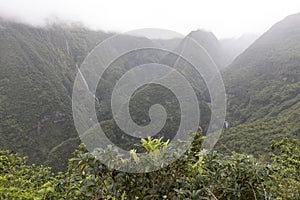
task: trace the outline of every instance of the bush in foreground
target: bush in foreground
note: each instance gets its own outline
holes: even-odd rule
[[[250,155],[233,153],[228,157],[216,152],[199,151],[203,139],[198,132],[192,146],[188,152],[177,161],[159,170],[148,173],[127,173],[111,170],[105,166],[90,153],[86,151],[82,144],[74,154],[74,158],[70,159],[68,172],[53,175],[47,167],[31,165],[26,165],[26,158],[22,158],[15,154],[4,151],[0,151],[0,199],[98,199],[205,199],[248,199],[300,199],[300,156],[299,143],[295,140],[283,140],[272,144],[271,148],[273,149],[272,160],[268,162],[259,160]],[[167,144],[158,139],[143,140],[142,145],[149,153],[157,157],[163,152]],[[135,151],[131,151],[132,158],[127,162],[144,162],[136,155]]]

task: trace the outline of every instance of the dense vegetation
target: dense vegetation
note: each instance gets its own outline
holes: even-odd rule
[[[7,21],[1,19],[0,39],[1,43],[0,50],[0,110],[1,114],[0,119],[0,144],[2,148],[17,151],[24,155],[28,155],[28,159],[30,163],[45,163],[48,165],[53,166],[55,170],[60,170],[63,164],[55,162],[55,159],[63,160],[67,161],[66,158],[71,156],[71,153],[79,143],[73,122],[71,100],[74,79],[77,72],[76,65],[80,66],[87,54],[100,42],[112,35],[99,31],[92,31],[79,25],[72,25],[56,24],[46,27],[40,28]],[[152,43],[149,39],[124,36],[124,45],[135,43],[142,43],[146,45]],[[100,121],[110,119],[110,117],[105,110],[100,110]],[[116,76],[124,71],[119,65],[112,74]],[[102,90],[98,96],[106,96]],[[105,108],[106,100],[100,103],[104,106]],[[107,88],[109,88],[111,83],[109,82]],[[135,60],[132,56],[130,59]]]
[[[230,123],[232,127],[224,132],[222,140],[218,142],[224,151],[225,147],[238,152],[243,152],[252,153],[258,155],[265,153],[272,139],[279,139],[285,137],[296,138],[300,138],[300,44],[300,14],[296,14],[286,18],[273,26],[273,27],[257,40],[228,67],[223,72],[223,76],[228,98],[228,108],[227,119]]]
[[[88,51],[89,51],[99,42],[109,35],[99,32],[94,32],[78,26],[70,27],[66,25],[56,25],[46,28],[38,28],[16,23],[1,21],[0,38],[1,43],[0,50],[0,110],[1,114],[0,119],[0,143],[2,148],[10,149],[28,155],[30,162],[40,163],[46,161],[49,153],[52,149],[63,141],[77,136],[72,122],[71,105],[71,96],[73,84],[73,80],[76,74],[76,63],[81,63]]]
[[[252,122],[263,118],[272,119],[276,119],[279,115],[284,115],[286,111],[290,111],[300,108],[296,105],[299,101],[300,81],[300,72],[299,68],[300,54],[300,47],[299,43],[300,35],[300,14],[296,14],[288,17],[275,25],[255,42],[230,65],[223,73],[227,91],[229,104],[228,108],[229,120],[235,124],[239,124],[247,122]]]
[[[246,199],[300,199],[300,146],[296,140],[284,140],[272,143],[272,153],[270,162],[259,160],[250,155],[234,153],[226,156],[216,152],[209,153],[199,149],[204,138],[197,133],[191,149],[177,161],[157,171],[146,173],[126,173],[110,169],[105,166],[90,153],[86,151],[83,145],[74,153],[75,157],[70,159],[67,172],[53,175],[47,167],[32,165],[26,165],[26,158],[19,157],[15,152],[0,151],[0,199],[20,199],[196,199]],[[153,140],[149,139],[144,141],[142,145],[153,157],[153,163],[163,153],[165,144],[157,139]],[[132,157],[122,162],[144,162],[132,151]],[[112,155],[113,150],[109,151]]]

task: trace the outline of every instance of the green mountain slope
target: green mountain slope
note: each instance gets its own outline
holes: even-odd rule
[[[93,32],[81,27],[70,27],[62,25],[55,25],[45,28],[37,28],[26,25],[4,21],[2,19],[0,33],[0,106],[1,115],[0,134],[0,143],[2,148],[18,151],[28,155],[31,162],[41,162],[46,160],[48,152],[55,146],[68,138],[77,136],[72,122],[71,101],[71,95],[73,84],[73,80],[77,71],[76,64],[81,62],[85,56],[95,45],[108,36],[107,34],[99,32]]]
[[[214,61],[217,66],[221,69],[227,66],[228,63],[226,63],[227,57],[227,55],[225,51],[223,51],[222,46],[220,42],[212,32],[209,32],[201,30],[196,30],[198,31],[192,31],[188,36],[194,39],[203,47],[204,47]]]
[[[37,163],[47,162],[51,166],[61,167],[63,164],[57,164],[57,160],[65,160],[79,142],[76,138],[78,136],[73,123],[71,99],[74,79],[80,65],[91,50],[100,42],[112,35],[102,32],[92,31],[80,26],[66,25],[60,24],[42,28],[39,28],[17,23],[0,20],[0,114],[0,142],[1,148],[14,150],[29,156],[29,161]],[[112,70],[107,72],[103,80],[106,89],[112,88],[115,77],[120,77],[123,73],[127,71],[126,65],[142,62],[143,59],[152,59],[157,60],[156,55],[149,53],[148,58],[138,57],[132,55],[118,63]],[[110,103],[110,98],[106,91],[100,88],[95,95],[101,99],[100,105],[99,116],[100,121],[105,120],[110,118],[107,108]],[[123,35],[116,49],[108,49],[107,52],[118,52],[117,48],[121,48],[136,43],[143,44],[147,46],[153,42],[149,39]],[[90,77],[86,77],[88,84]],[[170,41],[172,46],[174,41]],[[166,41],[164,45],[169,45]]]
[[[241,151],[252,152],[262,152],[264,147],[268,146],[270,140],[285,136],[296,137],[300,138],[300,73],[300,14],[296,14],[288,17],[276,24],[252,45],[231,64],[223,73],[227,91],[228,99],[228,113],[227,120],[235,127],[225,131],[223,135],[223,139],[220,143],[230,142],[229,147]],[[239,144],[244,143],[244,148]]]

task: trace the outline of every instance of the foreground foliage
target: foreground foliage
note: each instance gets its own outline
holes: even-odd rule
[[[50,169],[42,166],[26,165],[26,158],[21,158],[13,152],[0,151],[0,199],[300,199],[300,154],[299,143],[295,140],[285,139],[272,144],[273,153],[271,163],[259,160],[250,155],[234,153],[226,156],[216,152],[199,151],[204,138],[198,133],[190,150],[176,162],[160,170],[149,173],[138,173],[132,174],[111,170],[105,166],[90,153],[86,151],[82,144],[75,153],[75,157],[69,160],[69,168],[67,172],[55,175],[51,174]],[[167,144],[158,139],[149,139],[142,142],[142,146],[151,154],[159,154]],[[131,153],[132,157],[131,162],[141,162],[133,150]]]

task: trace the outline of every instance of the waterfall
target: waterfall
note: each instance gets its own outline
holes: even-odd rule
[[[71,55],[70,53],[68,41],[66,39],[66,46],[68,54]]]
[[[85,78],[77,64],[76,63],[76,67],[80,76],[82,79],[86,88],[91,95],[95,98],[98,103],[99,101],[99,100],[95,95],[95,94],[90,91],[88,84]]]

